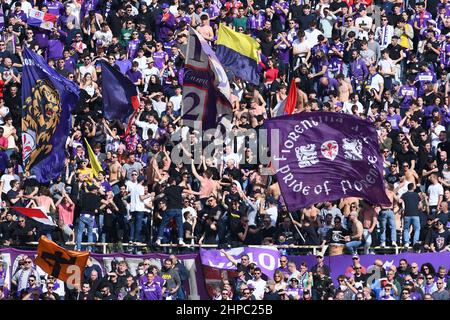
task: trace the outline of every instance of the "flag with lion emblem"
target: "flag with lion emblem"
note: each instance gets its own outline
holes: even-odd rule
[[[79,94],[79,89],[77,85],[65,78],[49,67],[42,57],[25,47],[22,86],[22,147],[23,164],[26,171],[35,176],[39,182],[44,183],[56,178],[63,171],[65,156],[65,145],[71,126],[71,112],[78,100]]]

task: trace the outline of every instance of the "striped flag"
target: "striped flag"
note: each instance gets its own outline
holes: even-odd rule
[[[10,207],[10,209],[14,210],[25,216],[43,224],[54,226],[56,226],[56,225],[51,218],[46,215],[40,208],[36,208],[16,207]]]

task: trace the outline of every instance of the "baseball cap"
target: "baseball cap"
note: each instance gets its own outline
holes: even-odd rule
[[[411,281],[405,281],[404,284],[404,286],[414,286],[414,283]]]
[[[356,254],[352,256],[352,259],[359,259],[359,256]]]
[[[358,12],[359,11],[360,12],[366,10],[366,6],[364,5],[360,5]]]
[[[150,57],[146,59],[146,62],[147,64],[155,62],[154,61],[154,59]]]
[[[392,84],[393,86],[397,86],[400,85],[400,82],[396,81],[393,81]]]
[[[162,10],[163,9],[169,8],[169,5],[167,3],[163,3],[161,6]]]

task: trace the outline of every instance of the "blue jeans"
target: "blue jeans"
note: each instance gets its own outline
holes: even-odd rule
[[[391,235],[391,241],[395,242],[397,241],[396,226],[396,222],[394,213],[392,210],[388,209],[389,210],[381,210],[379,215],[380,231],[380,242],[385,244],[386,240],[386,228],[387,224],[389,224]]]
[[[403,240],[404,244],[410,244],[410,229],[411,223],[413,226],[414,233],[413,236],[413,245],[419,241],[420,229],[421,228],[420,224],[420,220],[419,216],[405,216],[404,219],[403,236]]]
[[[95,220],[96,219],[92,216],[88,217],[82,214],[79,218],[77,234],[76,239],[76,248],[77,250],[81,250],[82,235],[85,228],[87,228],[88,236],[88,242],[93,242],[93,228]],[[87,250],[91,252],[91,246],[88,246]]]
[[[158,235],[158,239],[162,239],[163,237],[164,229],[168,224],[170,220],[170,219],[175,218],[175,219],[177,226],[178,235],[178,239],[183,239],[183,231],[182,214],[182,210],[180,209],[168,209],[163,215],[161,225],[159,226]]]
[[[140,211],[133,211],[135,212],[131,212],[134,222],[134,226],[131,227],[130,241],[143,242],[143,238],[141,234],[143,225],[143,221],[145,213],[146,212]]]
[[[357,249],[361,244],[363,242],[359,241],[350,241],[345,244],[346,248],[351,251],[351,254],[357,254]]]

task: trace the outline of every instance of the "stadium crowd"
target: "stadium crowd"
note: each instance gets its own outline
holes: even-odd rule
[[[230,261],[237,267],[236,276],[222,279],[219,285],[214,286],[210,293],[212,300],[450,300],[449,289],[450,277],[445,266],[440,266],[437,270],[429,263],[409,262],[405,259],[401,259],[398,266],[392,264],[386,269],[381,260],[376,259],[372,265],[362,266],[359,256],[351,256],[352,260],[345,272],[337,277],[337,285],[330,277],[330,267],[324,263],[323,254],[318,254],[314,265],[308,266],[304,261],[298,266],[286,256],[280,256],[279,266],[272,275],[266,275],[250,259],[249,255],[243,255],[239,262],[229,255]],[[126,261],[112,261],[105,272],[89,258],[84,274],[83,282],[70,287],[65,283],[49,275],[43,275],[35,269],[32,258],[24,255],[13,274],[10,287],[5,283],[4,279],[0,279],[0,300],[181,300],[189,298],[184,288],[189,276],[185,266],[172,253],[164,262],[160,269],[147,258],[138,263],[136,269],[131,269]]]
[[[0,49],[0,184],[2,203],[0,233],[1,245],[22,248],[33,248],[27,244],[44,235],[61,244],[72,243],[80,250],[82,241],[111,243],[110,250],[123,250],[121,243],[146,243],[158,251],[160,243],[197,244],[216,244],[220,247],[266,244],[328,245],[338,253],[372,253],[374,246],[403,246],[418,253],[450,251],[449,215],[450,181],[448,127],[449,123],[450,7],[446,0],[410,1],[333,0],[303,1],[178,1],[171,3],[154,0],[134,1],[102,0],[21,2],[3,1],[0,5],[4,20]],[[355,197],[321,203],[290,213],[283,202],[276,176],[267,174],[267,165],[259,164],[259,154],[253,154],[247,140],[233,139],[248,129],[259,129],[277,105],[287,97],[288,84],[293,77],[296,83],[299,99],[296,112],[324,111],[349,113],[373,122],[377,129],[385,169],[386,191],[394,205],[380,208]],[[255,37],[260,44],[261,85],[255,86],[230,75],[233,101],[232,131],[226,137],[234,141],[213,157],[202,156],[199,163],[176,163],[172,162],[173,136],[182,130],[181,121],[183,70],[189,25],[193,27],[214,47],[219,23],[227,24],[235,30]],[[73,118],[73,126],[66,144],[67,153],[65,169],[58,178],[46,185],[41,185],[22,166],[21,123],[21,76],[25,46],[40,54],[58,73],[79,85],[81,93]],[[127,123],[104,119],[102,107],[101,61],[105,61],[131,79],[140,90],[140,108],[127,133]],[[286,295],[323,297],[367,299],[372,293],[354,291],[357,276],[335,293],[330,291],[326,270],[317,269],[312,275],[303,272],[300,281],[268,282],[269,290],[286,289]],[[407,286],[421,278],[402,271],[401,276],[395,271],[390,281],[392,299],[426,286],[428,278],[417,286]],[[49,30],[27,25],[28,11],[32,7],[57,16],[56,28]],[[57,223],[57,228],[43,225],[16,213],[10,206],[40,208]],[[91,145],[104,171],[95,176],[88,159],[85,140]],[[129,292],[138,280],[129,281],[123,270],[118,275],[123,283],[114,287]],[[254,294],[265,288],[254,269]],[[192,143],[201,140],[201,132],[190,130],[187,137]],[[90,282],[83,295],[98,293]],[[103,297],[118,294],[110,289],[101,289]],[[244,268],[242,278],[248,279],[250,271]],[[424,290],[425,300],[432,293]],[[226,297],[223,290],[216,295]]]

